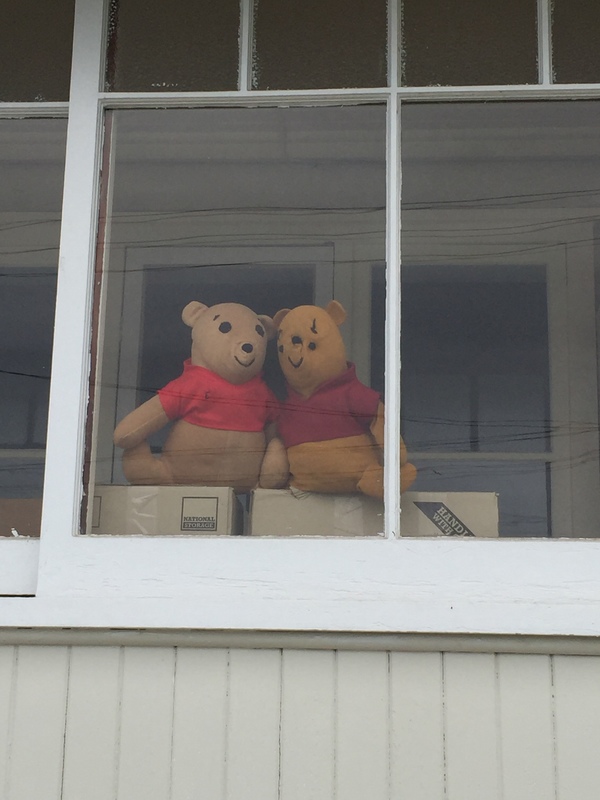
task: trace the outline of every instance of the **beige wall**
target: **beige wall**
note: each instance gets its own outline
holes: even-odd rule
[[[4,800],[185,800],[196,798],[212,800],[476,800],[597,800],[600,788],[600,658],[577,656],[257,649],[18,645],[0,647],[0,797]]]

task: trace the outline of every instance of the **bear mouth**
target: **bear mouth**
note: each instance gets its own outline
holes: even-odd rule
[[[304,360],[302,356],[299,361],[296,364],[288,355],[288,360],[293,367],[295,369],[299,368],[302,364]]]
[[[242,361],[236,356],[234,356],[234,357],[237,362],[237,363],[246,368],[251,366],[255,361],[255,357],[252,358],[249,362],[245,363]]]

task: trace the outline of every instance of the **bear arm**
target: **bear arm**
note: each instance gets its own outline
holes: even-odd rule
[[[163,408],[157,395],[144,403],[129,414],[117,425],[113,437],[114,444],[125,449],[129,449],[138,445],[154,433],[167,425],[170,420]]]
[[[370,431],[377,444],[382,449],[384,445],[384,404],[380,402],[377,409],[376,415],[370,425]]]
[[[287,486],[289,478],[289,463],[286,449],[281,439],[275,437],[270,439],[265,452],[261,466],[259,481],[259,487],[266,489],[277,489]]]
[[[383,449],[384,441],[384,404],[380,403],[375,417],[370,427],[371,432],[379,447]],[[400,460],[401,468],[408,464],[408,456],[406,446],[401,436],[400,438]],[[414,480],[414,476],[410,482],[411,484]],[[409,465],[413,471],[415,468]]]

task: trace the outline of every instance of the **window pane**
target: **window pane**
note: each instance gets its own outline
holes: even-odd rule
[[[387,13],[385,0],[330,0],[326,3],[316,0],[304,0],[297,2],[290,0],[255,0],[255,30],[253,85],[255,89],[306,89],[385,86],[387,82]]]
[[[379,406],[380,394],[368,388],[371,372],[370,284],[373,266],[385,257],[385,107],[379,106],[348,107],[116,111],[107,117],[107,151],[111,148],[114,180],[107,194],[113,200],[106,212],[111,236],[105,244],[103,287],[97,301],[102,338],[96,380],[94,435],[90,447],[93,506],[88,509],[91,533],[220,533],[361,535],[364,508],[355,497],[339,498],[330,493],[340,486],[348,496],[360,478],[348,469],[347,450],[336,450],[331,441],[357,435],[353,427],[341,437],[336,432],[350,415],[337,413],[339,397],[317,396],[321,384],[348,385],[370,408],[355,410],[361,421],[360,457],[368,440],[368,456],[380,457],[366,431]],[[265,446],[264,429],[276,420],[287,443],[296,423],[284,423],[277,404],[291,397],[304,426],[317,419],[317,432],[308,427],[292,470],[301,498],[288,490],[250,494],[258,480]],[[191,353],[193,365],[184,373],[199,381],[197,411],[178,405],[190,393],[179,383],[156,396],[156,392],[179,377]],[[326,487],[330,492],[307,495],[307,481],[330,468],[319,459],[324,444],[338,459]],[[142,403],[150,414],[139,449],[128,434]],[[298,396],[287,389],[278,361],[288,365],[287,371],[316,383],[298,388]],[[222,510],[242,508],[237,520],[230,515],[224,527],[213,528],[216,500]],[[382,503],[371,501],[372,533],[381,531]],[[276,346],[270,320],[255,315],[277,316],[283,333]],[[198,306],[181,314],[192,300],[217,309],[206,316]],[[354,363],[357,376],[366,385],[358,389],[345,359]],[[309,307],[299,322],[285,310]],[[302,457],[308,446],[311,466],[308,479]],[[113,447],[113,431],[119,423],[118,442],[126,447]],[[305,395],[324,407],[303,406]],[[233,350],[213,360],[228,341]],[[266,347],[263,385],[259,371]],[[283,332],[293,321],[299,330]],[[324,357],[314,366],[313,354]]]
[[[172,0],[167,3],[160,0],[111,0],[108,43],[106,91],[212,91],[237,89],[238,69],[239,0]]]
[[[600,82],[600,6],[596,0],[555,0],[552,4],[552,30],[553,66],[556,83],[593,83]]]
[[[402,0],[402,83],[409,86],[518,84],[537,83],[537,55],[536,0],[505,0],[501,2],[482,2],[478,0]]]
[[[39,535],[53,325],[66,126],[65,120],[0,120],[0,340],[2,344],[0,351],[0,535],[10,535],[13,528],[21,535]]]
[[[403,276],[402,409],[404,437],[419,471],[412,491],[498,493],[501,536],[597,536],[597,507],[600,494],[597,319],[600,174],[598,170],[600,103],[580,102],[404,105],[403,110]]]
[[[74,10],[74,0],[54,0],[50,3],[43,0],[4,0],[0,5],[0,101],[66,101],[69,96],[69,89]]]

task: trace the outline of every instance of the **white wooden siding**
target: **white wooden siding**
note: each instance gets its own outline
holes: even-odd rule
[[[256,649],[8,645],[0,647],[0,795],[3,800],[187,800],[194,797],[218,800],[498,800],[598,800],[600,781],[600,657],[579,656]]]

